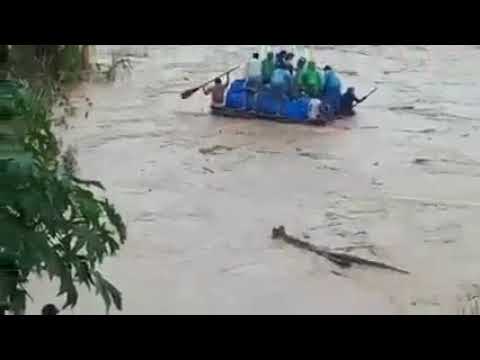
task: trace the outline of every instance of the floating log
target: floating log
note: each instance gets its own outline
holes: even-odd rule
[[[342,253],[334,252],[326,248],[321,248],[312,244],[289,235],[286,232],[284,226],[281,226],[277,228],[273,228],[272,233],[272,239],[282,240],[283,241],[298,248],[312,252],[327,259],[328,260],[343,268],[349,268],[354,264],[388,270],[404,274],[411,274],[407,271],[381,262],[364,259],[353,255]]]

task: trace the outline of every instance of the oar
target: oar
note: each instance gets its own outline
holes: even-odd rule
[[[365,97],[364,95],[362,102],[358,103],[356,103],[353,107],[353,108],[357,107],[360,103],[364,102],[364,101],[378,90],[378,87],[374,87]]]
[[[187,90],[182,93],[181,96],[182,99],[186,99],[190,97],[200,89],[213,82],[216,78],[220,78],[236,70],[241,66],[239,65],[219,75],[212,79],[197,87],[190,89]]]

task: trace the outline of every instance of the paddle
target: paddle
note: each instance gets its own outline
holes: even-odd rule
[[[367,95],[363,97],[361,102],[357,103],[353,106],[353,108],[357,107],[359,104],[364,102],[364,101],[378,90],[378,87],[374,87]]]
[[[241,66],[239,65],[219,75],[212,79],[197,87],[191,89],[185,90],[187,91],[182,92],[181,97],[182,99],[186,99],[190,97],[200,89],[213,82],[216,78],[220,78],[236,70]]]

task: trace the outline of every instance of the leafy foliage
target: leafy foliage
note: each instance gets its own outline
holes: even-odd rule
[[[9,51],[9,46],[7,45],[0,45],[0,64],[4,63],[8,61]]]
[[[61,48],[58,55],[59,59],[59,65],[62,70],[60,75],[63,82],[70,83],[79,80],[82,66],[82,62],[81,45],[66,45],[62,48]]]
[[[24,124],[22,133],[16,136],[17,146],[24,151],[13,151],[13,145],[0,150],[0,247],[0,306],[7,306],[14,312],[19,314],[25,311],[27,293],[26,286],[32,273],[47,273],[50,279],[60,279],[59,296],[64,295],[66,299],[64,308],[76,306],[78,299],[77,285],[95,288],[97,293],[102,296],[108,313],[112,304],[118,309],[122,309],[122,297],[120,292],[98,272],[98,267],[106,257],[115,255],[126,239],[126,227],[116,209],[105,199],[99,198],[93,191],[92,187],[104,189],[100,182],[83,180],[76,177],[73,168],[59,159],[59,145],[51,130],[52,118],[50,107],[53,102],[52,91],[34,91],[26,84],[14,90],[13,84],[0,84],[0,109],[2,101],[2,92],[13,94],[15,111],[4,110],[0,121]]]

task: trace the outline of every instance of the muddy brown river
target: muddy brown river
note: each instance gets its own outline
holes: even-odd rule
[[[257,121],[216,118],[208,114],[209,99],[200,92],[184,102],[178,93],[246,60],[257,46],[148,46],[148,57],[133,57],[133,74],[112,84],[92,82],[77,90],[78,116],[69,121],[71,128],[62,134],[65,143],[77,146],[81,177],[101,180],[108,190],[106,195],[115,203],[127,222],[130,237],[118,256],[106,262],[101,270],[124,292],[124,314],[458,314],[465,305],[467,297],[479,296],[480,272],[480,228],[477,223],[480,216],[480,137],[479,46],[315,46],[313,53],[318,63],[334,65],[345,83],[355,86],[361,95],[377,85],[380,90],[361,106],[354,121],[338,121],[333,127],[317,128]],[[293,235],[320,246],[326,246],[407,269],[410,276],[357,266],[344,271],[323,258],[271,240],[271,228],[282,224]],[[37,313],[47,301],[61,305],[64,299],[55,297],[56,285],[35,279],[30,289],[35,301],[29,305],[29,313]],[[83,289],[78,306],[64,314],[105,314],[102,300]],[[86,107],[80,96],[88,96],[95,104],[87,119],[83,116]],[[217,145],[231,147],[212,154],[202,154],[199,150]],[[114,47],[100,47],[99,54],[107,52]]]

